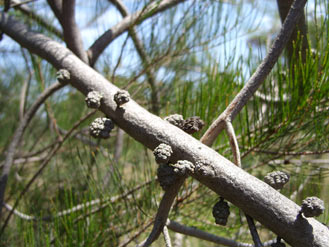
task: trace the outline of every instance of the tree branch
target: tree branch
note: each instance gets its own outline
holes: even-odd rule
[[[107,31],[95,41],[88,51],[89,62],[92,67],[98,58],[109,44],[116,38],[124,32],[128,30],[131,26],[142,22],[148,18],[166,10],[171,7],[176,5],[187,0],[163,0],[160,2],[154,2],[147,6],[143,10],[137,11],[137,12],[126,17],[120,22]]]
[[[225,110],[212,124],[206,132],[201,139],[206,145],[211,146],[217,137],[220,132],[225,128],[225,121],[233,121],[236,116],[247,103],[254,94],[259,87],[265,80],[267,76],[271,71],[278,59],[284,48],[288,42],[290,38],[295,26],[303,12],[303,9],[305,5],[307,0],[295,0],[276,39],[275,40],[270,51],[252,76],[243,88],[237,95],[230,104]]]
[[[84,203],[83,204],[79,204],[71,208],[59,212],[55,215],[50,215],[41,217],[43,218],[38,218],[38,217],[25,214],[15,209],[15,208],[8,204],[4,202],[4,206],[8,211],[12,211],[12,213],[25,220],[29,221],[33,220],[34,221],[49,221],[53,219],[58,217],[62,217],[82,210],[87,211],[87,209],[92,207],[96,205],[100,205],[98,209],[92,211],[92,213],[99,212],[101,208],[102,209],[109,206],[109,205],[114,203],[119,200],[124,198],[128,198],[134,193],[144,187],[150,184],[154,181],[152,180],[139,185],[132,189],[124,193],[119,195],[106,198],[99,199],[95,199]],[[78,221],[79,218],[75,219]]]
[[[63,16],[62,5],[62,0],[47,0],[48,3],[58,20],[61,24],[62,26],[63,24],[63,18],[62,14]]]
[[[210,148],[186,133],[158,117],[150,113],[136,103],[132,99],[122,107],[118,108],[113,98],[115,94],[119,89],[94,70],[79,59],[67,49],[58,43],[40,34],[29,32],[25,26],[3,12],[1,16],[0,29],[17,42],[48,61],[56,68],[65,68],[70,72],[71,78],[70,83],[85,95],[92,90],[102,92],[104,100],[100,109],[128,134],[152,150],[161,143],[165,143],[171,146],[173,151],[171,162],[179,160],[188,160],[197,165],[192,176],[218,194],[222,196],[284,239],[289,245],[306,247],[317,246],[325,247],[329,241],[329,229],[313,218],[302,218],[299,213],[300,207],[262,181],[242,170]]]
[[[164,226],[163,229],[163,233],[166,247],[172,247],[171,241],[167,226]]]
[[[163,230],[163,228],[166,224],[171,207],[178,193],[180,188],[185,180],[185,178],[181,178],[167,190],[165,192],[162,198],[154,221],[154,225],[152,231],[145,242],[140,245],[144,247],[149,246],[157,239]]]
[[[88,64],[88,59],[87,54],[84,49],[83,47],[83,43],[80,31],[75,20],[75,0],[65,0],[62,4],[62,11],[63,13],[62,18],[63,20],[62,25],[64,32],[64,40],[66,43],[68,48],[75,54],[83,61]]]
[[[253,247],[253,245],[248,243],[245,243],[237,242],[233,240],[217,236],[201,230],[195,227],[191,227],[183,225],[175,221],[169,220],[168,219],[167,227],[171,230],[188,236],[192,236],[201,239],[218,244],[223,246],[236,247]],[[270,245],[276,241],[270,241],[264,243],[264,246],[272,246]]]

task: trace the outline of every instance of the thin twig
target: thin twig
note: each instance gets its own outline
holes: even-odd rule
[[[229,137],[231,147],[235,163],[238,167],[241,167],[241,160],[239,148],[238,143],[233,126],[231,122],[229,121],[225,121],[226,128],[225,128],[227,133]],[[262,247],[263,245],[260,240],[254,221],[252,217],[246,214],[245,214],[249,228],[251,234],[256,247]]]
[[[47,1],[53,12],[56,17],[63,27],[63,19],[62,0],[47,0]]]
[[[108,198],[97,199],[81,204],[75,206],[71,208],[61,211],[54,215],[50,215],[39,218],[35,216],[25,214],[15,209],[10,205],[6,203],[4,203],[4,207],[9,211],[13,211],[13,215],[14,214],[24,220],[31,221],[31,220],[36,221],[49,221],[55,218],[62,217],[73,213],[76,212],[84,210],[87,208],[95,206],[101,204],[101,206],[92,211],[86,215],[83,215],[83,217],[79,217],[74,221],[76,222],[94,213],[98,212],[111,204],[115,203],[117,201],[130,196],[131,194],[144,187],[150,184],[154,180],[151,180],[139,185],[123,194],[116,196],[115,196]]]
[[[83,61],[88,64],[88,57],[83,47],[83,43],[81,35],[80,30],[75,20],[75,0],[64,0],[62,6],[62,21],[61,23],[63,28],[64,34],[64,39],[66,44],[69,49]]]
[[[245,216],[246,216],[247,221],[251,235],[252,235],[252,238],[255,244],[255,247],[260,247],[264,246],[261,241],[258,234],[257,229],[255,225],[254,221],[252,217],[246,214]]]
[[[147,79],[151,89],[151,94],[152,112],[158,116],[160,108],[159,103],[159,97],[156,80],[155,74],[153,70],[150,66],[151,64],[151,60],[146,52],[142,41],[138,36],[135,26],[131,26],[128,31],[129,34],[131,38],[132,39],[137,52],[142,62],[144,68],[146,72]],[[108,0],[116,6],[123,17],[127,17],[129,14],[128,10],[121,0]]]
[[[88,52],[89,62],[91,66],[93,66],[106,47],[116,38],[129,29],[131,26],[141,22],[155,15],[160,12],[167,10],[167,9],[187,0],[162,0],[161,2],[155,1],[157,2],[152,2],[147,6],[143,8],[143,10],[138,11],[126,17],[120,22],[107,31],[97,39],[89,49]]]
[[[102,203],[99,207],[92,210],[90,212],[76,218],[74,222],[80,221],[81,220],[91,215],[101,211],[102,210],[112,204],[118,200],[125,198],[130,198],[130,194],[131,195],[136,191],[152,183],[155,180],[151,180],[139,185],[132,189],[118,196],[112,197],[110,199],[103,199]]]
[[[134,240],[149,228],[153,223],[154,222],[153,219],[151,220],[143,227],[131,237],[125,242],[119,245],[118,247],[124,247],[126,246]]]
[[[167,226],[164,226],[163,228],[163,232],[162,230],[164,237],[164,239],[166,247],[172,247],[171,241],[168,230]]]
[[[185,178],[179,178],[176,182],[176,183],[171,186],[165,192],[162,198],[154,221],[154,225],[152,231],[145,242],[140,245],[144,247],[149,246],[158,238],[164,227],[168,218],[169,212],[181,186],[185,180]]]
[[[71,135],[76,128],[78,128],[81,123],[86,120],[97,111],[97,109],[90,112],[82,118],[75,123],[69,132],[65,135],[61,141],[59,141],[57,145],[53,148],[45,159],[41,164],[38,170],[29,181],[21,192],[18,196],[14,204],[13,209],[16,209],[17,206],[24,194],[25,194],[36,179],[42,172],[49,162],[60,148],[66,139],[71,136]],[[0,231],[0,236],[2,235],[13,213],[11,210],[5,221]],[[3,205],[3,200],[2,203]]]
[[[24,220],[29,221],[36,220],[36,217],[35,216],[31,216],[23,213],[15,209],[10,205],[4,202],[4,206],[8,211],[13,212],[13,214],[19,217]]]
[[[38,15],[31,9],[27,6],[23,4],[27,1],[23,2],[16,0],[11,0],[11,7],[15,8],[22,12],[23,14],[27,16],[31,19],[36,21],[37,23],[45,28],[49,31],[54,34],[61,39],[63,39],[63,35],[61,31],[56,27],[50,23],[48,23],[50,22],[39,15]]]
[[[21,121],[24,117],[26,105],[26,98],[27,100],[29,86],[32,78],[32,74],[33,74],[28,63],[28,60],[25,54],[24,49],[21,49],[22,56],[24,60],[26,67],[27,72],[28,70],[28,76],[26,80],[25,80],[21,90],[20,99],[20,108],[19,115]]]
[[[44,104],[48,117],[50,120],[49,122],[50,128],[52,127],[57,135],[59,140],[63,139],[62,138],[61,134],[58,128],[57,122],[51,106],[51,105],[48,100],[45,100]],[[40,80],[40,82],[43,88],[45,87],[45,81],[40,62],[39,60],[36,65],[38,69],[37,70],[38,76]]]
[[[195,227],[191,227],[183,225],[175,221],[169,220],[168,219],[167,228],[171,230],[185,235],[194,237],[224,246],[237,247],[253,247],[254,245],[247,243],[238,242],[233,240],[218,236],[201,230]],[[275,240],[271,240],[264,243],[264,246],[271,246],[271,244],[275,242]]]
[[[3,203],[4,199],[4,195],[7,183],[8,178],[14,158],[17,146],[18,146],[26,128],[35,114],[39,108],[47,98],[60,89],[66,85],[62,83],[56,82],[46,89],[44,91],[37,99],[24,116],[24,118],[20,121],[18,126],[15,132],[12,140],[9,146],[7,153],[0,180],[0,207],[2,208]],[[2,210],[0,210],[0,220],[2,215]]]
[[[239,167],[241,167],[241,163],[240,150],[238,144],[238,143],[233,126],[231,122],[230,121],[226,121],[226,131],[228,135],[230,144],[234,159],[234,163]]]
[[[288,151],[278,151],[266,150],[255,148],[251,151],[262,153],[274,155],[280,155],[284,156],[289,155],[293,156],[306,155],[319,155],[329,153],[329,149],[325,150],[307,151],[296,152]]]

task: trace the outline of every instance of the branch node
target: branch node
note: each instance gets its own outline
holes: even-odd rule
[[[128,102],[130,99],[130,95],[128,91],[123,90],[119,90],[114,96],[114,100],[116,103],[118,107],[119,107],[124,104]]]
[[[177,127],[181,129],[182,129],[185,121],[182,115],[178,114],[174,114],[170,115],[164,118],[164,120]]]
[[[170,164],[169,166],[173,167],[173,169],[174,173],[180,176],[186,176],[190,174],[193,174],[194,172],[195,165],[189,161],[185,160],[180,160],[175,164]]]
[[[70,79],[71,75],[70,77],[70,72],[68,70],[64,69],[59,69],[61,70],[57,71],[56,76],[57,80],[61,83],[67,83]]]
[[[98,109],[100,107],[102,98],[103,98],[102,94],[96,91],[91,91],[87,94],[87,98],[86,96],[85,101],[88,107],[91,108]]]
[[[287,173],[280,171],[273,171],[275,172],[268,173],[264,178],[264,182],[268,184],[272,187],[277,190],[282,189],[285,184],[289,181],[290,177]]]
[[[169,160],[173,152],[171,146],[170,146],[166,144],[162,143],[154,149],[153,153],[155,157],[156,162],[159,164],[164,164],[168,163]]]
[[[193,116],[193,117],[188,118],[185,120],[182,128],[186,133],[191,134],[192,134],[199,131],[203,128],[205,124],[203,120],[199,119],[201,118],[197,116]]]
[[[322,200],[317,197],[308,197],[302,201],[302,203],[300,213],[301,213],[306,217],[313,217],[321,215],[324,211],[325,210],[324,203]]]
[[[111,130],[114,128],[114,124],[111,119],[103,117],[104,118],[97,118],[93,121],[89,127],[90,135],[94,137],[95,138],[100,138],[104,139],[109,138]]]

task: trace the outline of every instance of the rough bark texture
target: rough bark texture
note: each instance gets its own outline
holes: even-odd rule
[[[40,34],[29,32],[25,26],[4,14],[1,15],[0,29],[21,45],[45,59],[58,69],[65,68],[71,73],[71,84],[85,95],[92,89],[103,93],[104,100],[101,110],[130,135],[137,140],[152,150],[161,143],[165,143],[171,146],[173,150],[172,161],[179,160],[188,160],[195,164],[201,161],[203,165],[197,167],[193,177],[240,208],[246,213],[266,226],[293,246],[318,247],[328,247],[329,239],[329,231],[327,227],[314,219],[305,219],[299,216],[300,207],[268,185],[239,168],[213,150],[176,127],[147,111],[132,100],[125,104],[122,108],[118,108],[113,99],[114,95],[119,89],[94,70],[79,59],[71,52],[61,45]]]

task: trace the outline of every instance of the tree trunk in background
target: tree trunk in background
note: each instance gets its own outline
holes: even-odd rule
[[[286,48],[288,57],[289,65],[291,64],[291,60],[296,54],[296,58],[299,59],[299,52],[301,52],[302,63],[303,62],[305,62],[306,56],[306,51],[309,47],[308,48],[307,35],[307,29],[305,13],[303,13],[298,23],[291,36],[290,40],[289,40]],[[293,2],[293,0],[277,0],[278,7],[281,20],[282,24],[283,23],[286,17]],[[294,42],[296,47],[295,53],[294,50]],[[298,44],[295,42],[299,40]]]

